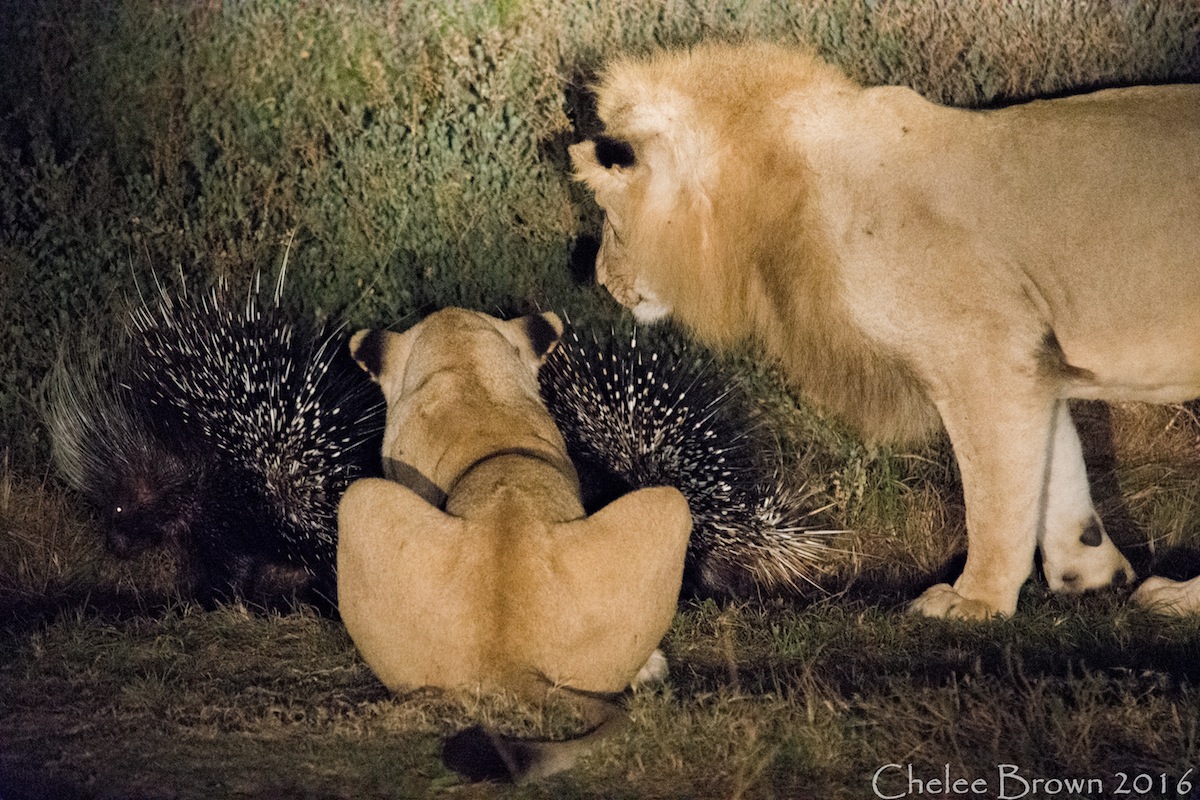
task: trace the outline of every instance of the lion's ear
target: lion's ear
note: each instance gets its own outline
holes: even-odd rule
[[[574,169],[574,178],[584,183],[596,193],[602,195],[623,191],[628,187],[631,177],[627,168],[637,163],[632,146],[625,142],[607,137],[597,137],[597,139],[584,141],[571,146],[569,152]]]
[[[594,138],[594,156],[597,161],[604,169],[609,170],[616,168],[626,169],[635,165],[636,159],[633,147],[629,142],[604,135],[599,135]]]
[[[604,172],[611,179],[631,179],[633,173],[649,172],[651,182],[675,187],[689,194],[706,194],[711,187],[721,154],[709,122],[697,113],[692,100],[663,80],[647,78],[644,66],[633,60],[612,63],[597,91],[597,114],[610,135],[597,138],[592,149],[593,170],[585,175],[576,164],[577,175],[595,188],[592,172],[611,164]],[[627,158],[633,158],[628,166],[621,166]]]

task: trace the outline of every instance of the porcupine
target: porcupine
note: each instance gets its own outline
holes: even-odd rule
[[[240,302],[224,282],[194,298],[160,291],[156,302],[139,304],[110,358],[83,364],[61,357],[50,382],[50,423],[55,461],[68,483],[85,495],[103,516],[108,550],[123,558],[159,544],[173,546],[182,558],[184,592],[207,606],[232,597],[274,602],[265,575],[279,568],[302,571],[307,597],[331,608],[336,590],[336,508],[342,492],[356,477],[378,474],[384,412],[383,396],[350,359],[340,329],[290,319],[281,307],[282,273],[271,305],[258,303],[258,281]]]
[[[815,580],[829,551],[827,543],[833,531],[814,524],[818,510],[810,505],[816,493],[788,476],[778,442],[769,434],[761,415],[752,408],[748,395],[706,355],[686,343],[678,356],[666,357],[640,343],[636,332],[624,343],[615,332],[603,342],[594,335],[589,342],[572,328],[539,373],[543,395],[563,435],[585,485],[585,503],[602,503],[621,491],[653,485],[675,485],[686,497],[694,519],[684,583],[692,591],[705,595],[748,596],[794,591]]]

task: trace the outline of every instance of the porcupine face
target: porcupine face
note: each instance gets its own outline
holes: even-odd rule
[[[126,559],[157,545],[178,541],[190,518],[200,480],[194,459],[181,458],[166,441],[156,436],[127,383],[129,366],[123,343],[113,342],[91,353],[78,348],[64,350],[49,377],[47,424],[52,436],[54,461],[63,478],[86,497],[99,516],[105,548],[114,555]]]
[[[148,453],[142,465],[126,463],[108,496],[105,544],[110,553],[120,558],[130,558],[146,550],[163,544],[178,545],[183,543],[195,515],[202,478],[199,474],[194,474],[184,460],[164,450],[156,452],[152,464]]]
[[[289,317],[278,305],[260,305],[253,295],[241,302],[220,287],[195,299],[166,298],[155,307],[140,308],[133,321],[136,355],[134,384],[155,430],[163,438],[210,453],[216,462],[204,491],[207,507],[193,512],[198,547],[211,538],[213,559],[222,549],[229,555],[252,553],[322,573],[332,571],[336,542],[336,506],[342,492],[357,477],[377,473],[384,407],[379,392],[346,355],[343,335]]]
[[[326,598],[333,598],[337,501],[354,478],[378,474],[384,407],[379,391],[345,353],[345,335],[334,327],[291,318],[278,304],[259,305],[256,285],[246,297],[235,297],[223,284],[205,293],[167,292],[135,308],[124,335],[97,342],[66,343],[49,380],[46,413],[56,467],[64,480],[83,495],[97,514],[107,551],[125,559],[157,546],[171,547],[181,556],[187,592],[200,601],[258,591],[263,571],[292,569],[313,578]]]

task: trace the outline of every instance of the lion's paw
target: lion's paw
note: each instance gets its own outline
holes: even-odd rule
[[[1119,587],[1131,584],[1136,576],[1129,562],[1119,551],[1097,522],[1084,527],[1082,534],[1056,538],[1043,543],[1043,571],[1051,591],[1072,594],[1114,586]]]
[[[1200,577],[1183,582],[1179,582],[1157,576],[1153,576],[1146,579],[1132,596],[1133,601],[1163,614],[1180,615],[1200,613]]]
[[[631,687],[636,690],[643,688],[650,684],[654,684],[664,682],[668,675],[668,662],[661,650],[656,649],[649,657],[645,663],[631,681]]]
[[[970,599],[962,596],[949,584],[937,584],[928,589],[910,605],[909,612],[929,617],[972,620],[986,620],[998,615],[1006,617],[1009,613],[984,601]]]

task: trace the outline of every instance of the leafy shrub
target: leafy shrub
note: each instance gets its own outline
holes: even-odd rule
[[[1200,76],[1200,10],[1167,0],[1137,4],[1062,4],[1031,1],[910,4],[891,0],[814,0],[801,4],[699,2],[657,5],[630,0],[601,4],[562,0],[336,1],[319,3],[0,0],[0,271],[0,372],[0,435],[19,458],[44,454],[33,398],[61,340],[84,327],[104,332],[120,320],[126,305],[157,280],[204,285],[222,276],[244,283],[258,269],[273,274],[288,254],[290,299],[305,313],[341,315],[354,323],[392,322],[434,307],[457,303],[500,313],[549,306],[582,318],[614,319],[616,307],[599,292],[576,288],[566,268],[572,238],[595,223],[595,206],[569,179],[565,148],[575,125],[589,126],[586,83],[612,53],[682,45],[706,38],[764,38],[807,42],[866,82],[907,83],[942,101],[974,105],[1093,85]]]

